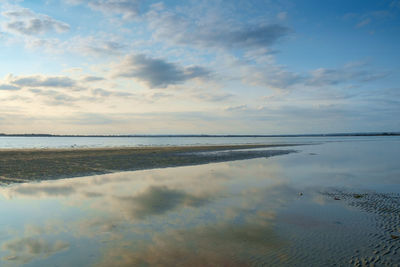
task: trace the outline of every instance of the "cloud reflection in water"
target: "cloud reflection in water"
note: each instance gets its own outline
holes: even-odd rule
[[[203,205],[209,202],[209,198],[206,196],[196,196],[189,194],[182,190],[171,189],[165,186],[149,186],[144,192],[139,194],[135,196],[127,197],[118,197],[117,199],[120,201],[121,205],[126,207],[131,211],[134,218],[143,218],[152,215],[160,215],[165,213],[171,210],[174,210],[181,206],[198,207]]]

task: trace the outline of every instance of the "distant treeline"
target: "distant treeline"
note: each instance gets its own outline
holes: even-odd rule
[[[173,134],[167,135],[169,134],[163,135],[148,135],[144,134],[138,135],[66,135],[44,134],[10,134],[0,133],[0,136],[23,137],[327,137],[360,136],[400,136],[400,132],[375,132],[373,133],[340,133],[318,134],[294,134],[272,135],[211,135],[205,134],[179,135]]]

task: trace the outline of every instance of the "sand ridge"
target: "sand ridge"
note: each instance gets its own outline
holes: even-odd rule
[[[213,162],[221,162],[226,161],[248,159],[260,157],[267,157],[295,152],[292,150],[250,150],[252,149],[286,147],[300,145],[302,144],[287,144],[259,145],[250,144],[246,145],[221,145],[199,146],[177,146],[155,147],[129,147],[107,148],[83,148],[61,149],[26,149],[0,150],[0,182],[8,184],[10,183],[31,181],[36,180],[45,180],[101,174],[119,171],[134,170],[203,164]],[[217,152],[219,151],[230,151],[227,153],[214,154],[201,152]]]

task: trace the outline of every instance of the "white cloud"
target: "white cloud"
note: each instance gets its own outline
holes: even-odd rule
[[[17,86],[24,87],[35,87],[66,88],[70,88],[79,89],[75,80],[70,78],[66,76],[49,76],[41,75],[21,76],[17,76],[9,75],[6,79],[12,84]]]
[[[126,47],[123,41],[116,37],[105,34],[99,34],[96,36],[76,36],[70,39],[68,43],[65,44],[66,48],[71,51],[77,53],[96,56],[103,55],[119,55],[123,52]]]
[[[87,4],[91,9],[102,12],[108,15],[121,15],[123,19],[130,20],[138,16],[140,12],[140,6],[141,0],[93,0],[89,1],[75,0],[65,0],[66,4],[74,5]]]
[[[4,23],[3,28],[6,31],[23,35],[36,35],[43,34],[54,31],[60,33],[62,33],[70,30],[70,26],[66,23],[55,19],[49,16],[42,14],[35,13],[31,10],[26,8],[16,7],[14,9],[2,12],[2,15],[8,19],[8,21]]]

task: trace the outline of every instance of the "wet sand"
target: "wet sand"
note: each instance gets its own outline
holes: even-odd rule
[[[347,205],[356,208],[373,215],[373,219],[372,224],[374,225],[375,231],[368,232],[364,233],[376,241],[366,245],[367,251],[371,252],[366,254],[356,251],[355,255],[350,259],[349,264],[356,266],[372,266],[376,265],[381,266],[398,266],[400,259],[400,195],[393,193],[380,193],[372,192],[358,193],[350,192],[337,191],[333,192],[323,192],[324,195],[336,201],[342,201]]]
[[[168,167],[194,165],[215,162],[220,162],[236,160],[241,160],[287,154],[296,151],[287,149],[283,150],[247,150],[257,148],[270,148],[296,146],[300,144],[283,144],[281,145],[234,145],[212,146],[150,147],[118,148],[69,149],[20,149],[10,150],[6,149],[0,150],[0,183],[4,184],[42,180],[47,180],[92,175],[108,173],[120,171],[137,170]]]

